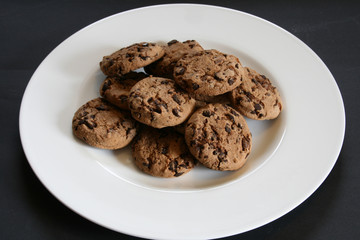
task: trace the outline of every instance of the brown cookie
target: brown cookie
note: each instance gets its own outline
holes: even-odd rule
[[[191,54],[203,50],[200,44],[194,40],[189,40],[182,42],[175,40],[173,40],[169,42],[168,41],[167,46],[164,47],[165,53],[163,57],[155,62],[149,65],[144,68],[147,73],[152,75],[157,76],[168,78],[173,78],[173,71],[175,65],[179,59],[187,54]]]
[[[280,113],[282,109],[282,101],[278,91],[272,84],[269,79],[265,76],[258,73],[254,70],[250,68],[246,67],[243,81],[240,85],[229,94],[233,107],[239,111],[240,113],[249,118],[259,120],[267,120],[276,118]]]
[[[103,99],[101,98],[97,98],[88,102],[79,108],[74,115],[72,122],[72,127],[74,135],[91,146],[104,149],[117,149],[122,148],[129,144],[135,136],[137,132],[137,122],[131,117],[129,113],[121,111]]]
[[[163,47],[155,43],[141,42],[132,45],[121,49],[107,56],[104,56],[102,61],[100,63],[100,67],[104,74],[108,76],[120,76],[145,66],[161,58],[165,54]]]
[[[180,124],[186,120],[190,115],[192,113],[195,106],[195,99],[191,98],[187,93],[177,86],[173,80],[159,77],[149,77],[140,81],[133,86],[130,92],[129,99],[129,107],[133,117],[140,122],[155,128],[161,128]]]
[[[137,137],[135,139],[132,145],[132,153],[136,166],[144,172],[151,175],[159,177],[178,177],[190,171],[195,166],[195,161],[193,157],[189,152],[184,139],[183,136],[170,129],[156,129],[149,127],[144,127]]]
[[[245,120],[237,111],[230,106],[216,103],[217,104],[209,104],[204,107],[197,110],[189,119],[185,131],[185,139],[190,151],[194,157],[207,167],[216,170],[236,170],[240,168],[244,165],[251,150],[252,140],[252,136]]]
[[[208,96],[213,96],[222,94],[230,91],[237,87],[242,82],[242,74],[243,68],[238,58],[232,55],[225,54],[215,50],[206,50],[195,53],[186,55],[179,60],[175,66],[173,75],[176,82],[184,89],[190,93]]]
[[[112,77],[107,77],[102,84],[100,88],[100,95],[109,102],[120,108],[125,110],[129,110],[128,103],[128,98],[131,88],[139,81],[149,76],[144,73],[140,72],[131,72],[122,76]]]

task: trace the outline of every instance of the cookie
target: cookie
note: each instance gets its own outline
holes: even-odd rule
[[[168,78],[173,78],[173,71],[175,65],[179,59],[187,54],[195,53],[196,52],[204,50],[197,41],[193,40],[189,40],[182,42],[175,40],[173,40],[169,42],[168,41],[167,46],[164,47],[165,53],[163,57],[155,62],[145,67],[144,68],[147,73],[152,75],[157,76]]]
[[[225,54],[216,50],[206,50],[195,53],[186,55],[179,60],[175,65],[173,75],[176,82],[184,89],[190,93],[208,96],[213,96],[222,94],[230,91],[237,87],[242,82],[242,74],[243,68],[238,58],[232,55]]]
[[[100,67],[103,73],[108,76],[120,76],[150,64],[155,61],[161,58],[165,54],[163,47],[155,43],[141,42],[142,43],[137,43],[121,49],[107,56],[104,56],[100,63]]]
[[[135,164],[138,168],[144,172],[153,176],[170,178],[171,177],[178,177],[190,171],[195,165],[195,161],[193,157],[189,152],[184,139],[183,136],[170,129],[156,129],[149,127],[144,127],[132,144],[132,153]]]
[[[72,129],[75,136],[90,145],[98,148],[107,149],[119,149],[128,145],[135,136],[137,132],[137,124],[135,120],[131,118],[130,113],[121,111],[103,99],[101,98],[96,98],[86,103],[78,109],[74,115],[72,122]]]
[[[128,103],[128,98],[131,88],[139,81],[149,76],[142,72],[131,72],[122,76],[112,77],[107,77],[102,84],[100,88],[100,95],[109,102],[120,108],[124,110],[129,110]]]
[[[245,120],[235,109],[227,105],[217,103],[215,104],[209,104],[204,107],[197,110],[189,119],[185,131],[185,139],[190,151],[195,158],[205,166],[212,169],[224,171],[227,170],[236,170],[240,168],[244,165],[251,150],[252,142],[252,136]]]
[[[246,67],[243,81],[240,85],[229,94],[233,107],[239,111],[240,113],[249,118],[259,120],[267,120],[277,118],[281,111],[283,107],[282,100],[276,88],[275,88],[267,77],[258,73],[254,70],[250,68]]]
[[[140,81],[133,86],[130,92],[129,99],[129,107],[133,118],[142,123],[156,128],[160,128],[178,125],[185,121],[190,115],[192,113],[195,106],[195,99],[191,98],[187,93],[177,86],[173,80],[159,77],[149,77]]]

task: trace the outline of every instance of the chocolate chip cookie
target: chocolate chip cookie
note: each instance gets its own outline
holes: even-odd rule
[[[177,86],[173,80],[159,77],[149,77],[140,81],[133,86],[130,92],[129,99],[129,107],[133,118],[140,122],[155,128],[160,128],[178,125],[185,121],[190,115],[192,113],[195,106],[195,99],[191,98],[187,93]]]
[[[137,43],[121,49],[107,56],[104,56],[100,63],[100,67],[104,74],[108,76],[114,76],[123,75],[130,72],[147,65],[161,58],[165,54],[163,47],[155,43],[141,42],[142,43]]]
[[[156,129],[149,127],[145,127],[135,139],[132,145],[132,154],[136,165],[139,169],[148,174],[159,177],[178,177],[190,171],[195,166],[195,161],[193,157],[189,152],[184,139],[183,136],[169,129]]]
[[[230,91],[237,87],[242,82],[242,74],[243,68],[238,58],[232,55],[225,54],[216,50],[206,50],[195,53],[186,55],[177,62],[175,66],[173,75],[176,82],[184,89],[190,93],[208,96],[213,96],[222,94]]]
[[[139,81],[149,76],[142,72],[131,72],[122,76],[111,77],[107,77],[102,84],[100,88],[100,95],[109,102],[120,108],[124,110],[129,110],[128,103],[128,98],[131,88]]]
[[[209,168],[222,171],[229,170],[236,170],[240,168],[244,165],[251,150],[252,142],[252,136],[245,120],[235,109],[227,105],[217,103],[215,104],[209,104],[204,107],[197,110],[189,119],[185,131],[185,139],[190,151],[195,158],[204,165]]]
[[[173,40],[169,42],[168,41],[167,46],[164,47],[165,53],[163,57],[155,62],[149,65],[144,68],[147,73],[156,76],[168,78],[173,78],[173,73],[174,67],[178,60],[187,54],[189,54],[204,50],[202,47],[196,40],[189,40],[182,42],[175,40]]]
[[[137,123],[132,118],[129,113],[121,111],[103,99],[101,98],[96,98],[86,103],[78,109],[74,115],[72,122],[72,128],[75,136],[88,144],[95,147],[105,149],[119,149],[128,145],[135,136],[137,132]]]
[[[267,120],[276,118],[282,110],[283,106],[281,98],[277,90],[266,76],[258,73],[254,70],[245,66],[245,72],[243,82],[235,89],[230,93],[230,97],[233,107],[239,111],[240,113],[249,118],[259,120]]]

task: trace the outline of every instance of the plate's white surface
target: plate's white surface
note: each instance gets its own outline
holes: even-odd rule
[[[148,7],[120,13],[97,22],[76,33],[53,50],[37,69],[29,83],[23,98],[20,115],[20,130],[23,147],[31,167],[42,182],[60,201],[79,214],[107,228],[137,236],[160,239],[179,239],[212,238],[227,236],[253,229],[274,220],[290,211],[311,195],[327,176],[335,163],[341,148],[345,127],[345,115],[342,99],[336,83],[328,69],[315,53],[294,36],[269,22],[242,12],[217,7],[185,4]],[[253,134],[253,151],[246,165],[240,171],[223,173],[198,167],[188,174],[176,179],[158,179],[139,172],[132,163],[129,149],[109,151],[92,148],[72,137],[71,122],[74,112],[87,101],[98,96],[98,89],[104,77],[99,68],[99,61],[106,55],[122,47],[141,41],[150,41],[164,43],[173,39],[184,40],[195,39],[208,49],[214,48],[239,57],[243,65],[252,67],[269,77],[278,88],[285,104],[285,108],[280,117],[274,121],[249,121],[249,126]]]

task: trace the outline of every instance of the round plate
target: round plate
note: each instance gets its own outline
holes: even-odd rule
[[[204,5],[176,4],[146,7],[117,14],[94,23],[71,36],[50,53],[38,68],[30,80],[23,98],[20,114],[20,130],[23,147],[30,164],[36,174],[49,191],[68,207],[84,217],[113,230],[136,236],[160,239],[199,239],[223,237],[247,231],[273,221],[296,207],[314,192],[328,175],[336,161],[342,145],[345,127],[345,115],[341,95],[334,79],[325,65],[313,51],[291,34],[271,23],[249,14],[229,9]],[[173,179],[166,179],[151,177],[137,170],[132,161],[130,148],[114,151],[95,149],[79,141],[73,136],[71,127],[73,114],[85,102],[99,95],[99,86],[105,77],[98,68],[102,57],[130,44],[143,41],[165,43],[173,39],[183,41],[194,38],[206,49],[214,48],[226,53],[236,55],[244,65],[253,68],[270,78],[279,91],[284,101],[284,110],[276,120],[268,121],[247,120],[253,135],[253,150],[246,165],[237,172],[218,172],[199,166],[186,175]]]

